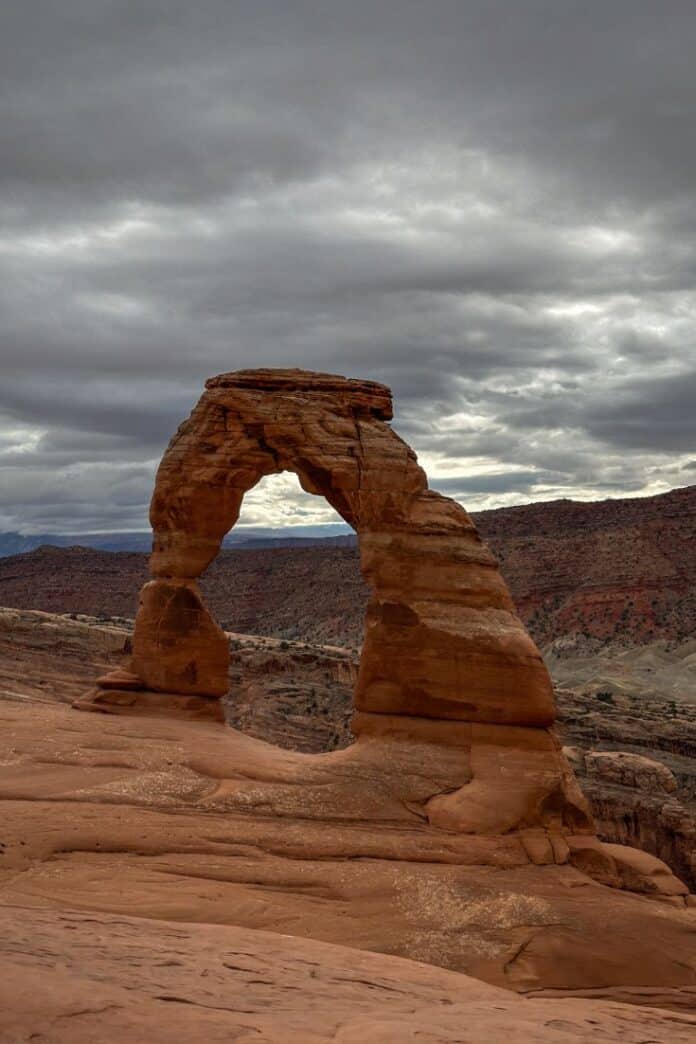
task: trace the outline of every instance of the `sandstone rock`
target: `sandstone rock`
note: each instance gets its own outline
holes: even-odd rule
[[[265,475],[285,470],[296,472],[305,490],[323,495],[359,534],[362,572],[372,588],[355,702],[359,711],[545,727],[554,720],[553,689],[538,651],[520,623],[494,559],[461,505],[430,490],[413,452],[385,422],[391,415],[390,391],[381,384],[295,370],[257,370],[213,377],[189,420],[180,426],[160,465],[151,507],[154,536],[151,567],[156,587],[144,589],[136,626],[133,667],[146,689],[217,694],[224,683],[222,659],[201,676],[215,638],[198,602],[191,610],[200,622],[185,628],[181,621],[194,594],[192,583],[215,557],[225,533],[235,524],[244,494]]]
[[[192,1041],[285,1044],[382,1044],[522,1041],[540,1044],[582,1044],[592,1039],[608,1044],[689,1044],[696,1034],[696,1016],[649,1007],[641,1009],[604,998],[524,999],[461,974],[402,959],[236,927],[149,921],[132,917],[12,908],[0,911],[0,1036],[7,1041],[44,1040],[56,1044],[148,1044],[152,1041],[187,1044]]]
[[[82,696],[96,676],[105,677],[107,671],[118,670],[121,678],[124,653],[130,641],[130,629],[121,624],[84,619],[76,620],[70,617],[37,611],[0,609],[0,699],[35,700],[39,698],[69,702]]]
[[[195,582],[178,580],[156,580],[146,584],[142,589],[133,640],[132,673],[142,680],[141,688],[164,692],[220,696],[227,692],[229,654],[227,637],[205,609]]]
[[[583,770],[585,769],[585,755],[581,748],[573,746],[563,746],[562,751],[563,754],[574,771]]]
[[[142,689],[142,679],[131,671],[124,668],[116,668],[107,674],[101,676],[97,678],[97,685],[100,690],[111,690],[130,691]]]
[[[688,888],[673,875],[669,867],[660,860],[648,853],[626,846],[611,844],[604,844],[604,850],[613,860],[617,868],[623,887],[635,892],[641,892],[666,896],[683,896],[688,894]]]
[[[566,837],[569,848],[569,858],[572,865],[598,882],[611,888],[621,888],[622,880],[615,861],[612,857],[606,845],[594,836],[581,835]]]
[[[696,509],[696,485],[649,497],[605,500],[593,503],[564,500],[485,511],[474,516],[480,532],[500,557],[504,572],[522,618],[542,648],[553,642],[559,657],[589,649],[595,651],[611,640],[638,647],[662,637],[672,644],[694,637],[693,593],[696,580],[696,561],[693,520]],[[611,685],[599,691],[612,692]]]
[[[446,746],[454,736],[466,771],[458,785],[430,795],[422,810],[431,826],[460,834],[503,835],[511,831],[546,831],[549,837],[527,841],[527,858],[554,860],[568,849],[563,834],[593,834],[590,812],[556,739],[547,729],[556,718],[552,687],[541,656],[517,616],[493,555],[481,540],[470,517],[458,503],[430,490],[414,453],[390,428],[391,395],[383,385],[297,370],[253,370],[213,377],[188,421],[180,426],[160,464],[150,510],[154,536],[151,570],[156,579],[144,586],[136,619],[131,672],[142,684],[142,695],[131,704],[147,706],[147,691],[202,696],[223,695],[226,689],[228,651],[225,637],[202,604],[195,580],[215,556],[226,533],[237,519],[243,495],[266,474],[295,471],[305,489],[323,495],[358,532],[362,573],[372,589],[355,695],[354,734],[375,739],[392,734],[418,744],[426,720],[453,722],[450,727],[434,728],[435,744]],[[93,709],[128,708],[129,699],[99,696]],[[118,677],[101,681],[102,690],[118,686]]]
[[[633,787],[653,793],[658,792],[671,793],[677,789],[677,783],[673,774],[667,767],[651,758],[632,753],[613,751],[590,751],[585,756],[585,765],[588,775],[597,777],[611,783]]]
[[[196,998],[198,1004],[210,1003],[211,951],[195,975],[132,948],[130,930],[116,949],[103,926],[109,915],[136,917],[136,935],[141,941],[161,931],[171,950],[162,960],[184,960],[197,925],[217,933],[215,958],[254,968],[223,940],[226,925],[274,931],[297,968],[311,939],[402,956],[460,971],[516,992],[562,996],[572,1004],[578,995],[682,1008],[696,1006],[696,908],[685,909],[683,896],[636,894],[623,887],[612,855],[603,853],[618,885],[610,888],[565,861],[558,842],[601,846],[591,835],[573,835],[552,822],[499,834],[466,834],[439,828],[429,819],[428,804],[434,796],[465,789],[475,761],[466,747],[471,724],[370,715],[356,743],[342,751],[316,756],[285,751],[210,722],[76,713],[60,703],[2,702],[0,776],[0,911],[9,906],[9,920],[34,948],[44,978],[58,961],[49,939],[44,947],[37,912],[87,912],[90,947],[87,951],[64,925],[55,939],[72,960],[85,953],[85,968],[94,967],[95,989],[124,966],[132,986],[145,980],[159,983],[158,995]],[[1,970],[0,981],[8,985],[29,972],[14,940],[6,945],[21,971]],[[352,953],[353,968],[364,967],[361,953]],[[336,992],[317,971],[319,988]],[[89,1040],[100,1039],[85,1016]],[[48,987],[33,998],[34,1006],[48,996]],[[59,1000],[65,984],[52,977]],[[396,996],[412,1002],[412,988]],[[84,1011],[79,1003],[58,1011]],[[451,1026],[444,1040],[458,1039]]]
[[[628,846],[606,843],[591,836],[568,837],[571,863],[602,884],[652,896],[667,897],[682,897],[688,895],[688,888],[676,877],[665,863],[650,854]],[[683,897],[679,904],[684,905]]]
[[[571,658],[595,659],[609,641],[637,665],[641,659],[630,646],[645,648],[660,638],[663,650],[684,641],[685,651],[694,634],[693,592],[696,584],[696,549],[693,520],[696,509],[696,484],[655,496],[605,500],[593,503],[563,500],[496,509],[471,515],[479,531],[500,562],[517,609],[536,642],[553,656],[551,674]],[[277,635],[296,627],[294,637],[356,647],[362,639],[367,587],[356,580],[358,548],[321,546],[266,551],[223,551],[201,581],[206,600],[228,631]],[[133,594],[147,573],[144,554],[50,547],[0,559],[0,587],[4,604],[29,609],[133,617]],[[678,696],[694,684],[687,652],[681,665],[663,672],[659,658],[646,671],[640,670],[641,690]],[[291,600],[282,596],[289,583],[297,584]],[[614,691],[603,678],[594,691]],[[310,594],[302,589],[307,577],[315,579]],[[629,679],[635,693],[638,676]],[[243,596],[253,591],[254,602]]]
[[[576,661],[577,690],[556,689],[560,711],[559,730],[579,754],[573,758],[573,767],[592,806],[597,831],[604,840],[646,850],[668,864],[676,875],[695,890],[696,876],[692,858],[696,852],[696,711],[685,690],[681,718],[673,717],[673,705],[666,695],[641,694],[634,670],[628,675],[634,695],[629,706],[600,702],[587,690],[587,672],[605,669],[601,662],[614,662],[617,675],[623,664],[632,665],[644,658],[652,665],[661,655],[667,665],[674,659],[657,647],[621,650],[587,663],[584,674]]]
[[[225,720],[223,708],[217,698],[194,694],[188,696],[177,693],[155,692],[145,692],[134,686],[120,689],[113,684],[113,680],[109,678],[108,686],[90,693],[72,702],[73,709],[84,711],[109,714],[145,715],[164,717],[181,717],[197,720],[210,720],[222,724]]]

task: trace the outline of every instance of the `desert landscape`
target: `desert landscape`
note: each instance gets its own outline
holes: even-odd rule
[[[481,520],[508,542],[493,555],[460,505],[431,491],[412,451],[392,432],[387,388],[298,370],[229,373],[214,380],[165,453],[152,503],[153,547],[148,581],[143,555],[50,547],[0,560],[0,703],[3,725],[0,903],[6,927],[1,949],[7,1040],[147,1040],[154,1024],[169,1040],[204,1033],[212,1039],[299,1041],[515,1039],[689,1040],[696,1033],[695,762],[694,646],[688,635],[694,545],[692,488],[640,503],[532,506]],[[361,579],[354,549],[341,546],[219,552],[218,570],[197,586],[259,473],[286,469],[337,505],[359,534]],[[497,570],[506,560],[531,626],[536,627],[555,686]],[[662,579],[636,569],[638,544]],[[253,627],[228,629],[233,589],[237,618]],[[582,568],[602,558],[613,570]],[[141,584],[137,616],[127,613]]]

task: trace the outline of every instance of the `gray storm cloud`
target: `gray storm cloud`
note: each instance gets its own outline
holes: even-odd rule
[[[696,302],[696,73],[696,13],[692,3],[616,0],[612,3],[378,0],[367,2],[124,2],[28,0],[0,12],[0,353],[0,529],[69,531],[143,527],[155,462],[211,373],[247,366],[296,365],[385,380],[395,390],[398,428],[413,443],[436,485],[475,508],[560,496],[592,497],[664,490],[693,478]],[[255,523],[330,518],[321,502],[304,503],[293,481],[255,491],[249,506]]]

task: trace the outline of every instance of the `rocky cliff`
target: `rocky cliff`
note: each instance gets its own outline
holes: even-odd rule
[[[594,503],[555,501],[476,514],[477,526],[498,557],[522,617],[543,646],[564,635],[582,635],[637,645],[663,638],[678,642],[696,636],[696,486],[651,497],[610,500]]]

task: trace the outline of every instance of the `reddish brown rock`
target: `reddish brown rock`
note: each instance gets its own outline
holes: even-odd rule
[[[54,1044],[149,1044],[154,1041],[182,1044],[203,1040],[217,1044],[396,1044],[452,1044],[456,1042],[534,1042],[538,1044],[586,1044],[590,1039],[607,1044],[690,1044],[696,1036],[696,1016],[651,1008],[639,1009],[607,999],[526,999],[460,974],[391,956],[363,953],[345,947],[226,926],[161,923],[131,917],[11,908],[0,911],[0,1037],[7,1041],[45,1041]]]
[[[497,553],[520,614],[541,647],[564,637],[574,642],[598,640],[640,645],[662,638],[672,643],[691,640],[696,629],[696,485],[652,496],[587,502],[561,500],[486,511],[474,516],[478,528]]]
[[[188,420],[179,427],[160,464],[150,510],[154,535],[151,571],[155,579],[143,587],[136,621],[131,672],[142,684],[140,694],[103,697],[104,690],[119,686],[118,678],[104,679],[93,709],[110,710],[151,703],[153,692],[205,697],[226,693],[228,653],[225,637],[201,602],[195,579],[215,556],[227,531],[237,521],[243,495],[265,475],[286,470],[296,472],[305,490],[323,495],[358,533],[362,572],[372,590],[356,687],[354,732],[365,737],[404,737],[407,743],[418,743],[424,729],[435,736],[433,743],[461,748],[461,784],[432,794],[423,811],[433,827],[462,834],[504,835],[510,831],[545,830],[549,837],[528,839],[524,850],[535,863],[568,851],[565,834],[594,834],[589,810],[555,738],[548,730],[555,717],[552,685],[541,656],[517,616],[493,555],[481,540],[470,517],[458,503],[430,490],[414,453],[390,428],[391,396],[383,384],[297,370],[253,370],[213,377]]]
[[[142,681],[141,687],[155,691],[223,697],[228,688],[229,651],[227,638],[205,607],[195,583],[189,580],[167,580],[159,579],[145,584],[141,592],[133,639],[132,673]]]
[[[496,562],[461,505],[430,490],[414,453],[392,430],[390,390],[376,383],[296,370],[258,370],[222,375],[211,380],[189,420],[180,426],[160,465],[150,513],[154,536],[151,570],[157,581],[144,589],[135,632],[133,670],[147,689],[218,695],[225,684],[222,646],[192,584],[216,555],[224,536],[237,520],[243,495],[264,476],[286,470],[296,472],[304,489],[324,496],[359,534],[362,572],[372,589],[355,702],[360,711],[518,725],[547,726],[555,720],[552,687],[541,657],[517,616]]]
[[[149,692],[145,695],[142,690],[133,686],[122,689],[117,688],[109,677],[108,685],[86,696],[73,701],[72,706],[76,709],[94,713],[140,715],[170,718],[180,717],[196,720],[209,720],[221,723],[225,721],[224,712],[218,698],[202,695],[186,695],[164,692]]]
[[[436,799],[475,787],[480,758],[498,763],[491,791],[507,777],[500,748],[520,731],[539,734],[537,755],[543,747],[544,730],[507,728],[494,744],[495,727],[371,714],[356,742],[345,750],[318,756],[286,751],[210,722],[75,713],[57,703],[0,702],[0,819],[3,825],[0,853],[0,912],[11,906],[9,919],[26,937],[43,967],[56,961],[27,922],[32,911],[89,911],[89,937],[101,939],[103,918],[110,913],[139,918],[139,938],[162,930],[177,950],[187,951],[191,925],[236,925],[407,957],[456,970],[521,993],[558,992],[569,998],[582,994],[663,1006],[696,1006],[696,909],[688,908],[668,871],[653,861],[637,861],[628,849],[606,851],[594,837],[561,826],[558,804],[543,803],[543,823],[509,830],[467,833],[437,825]],[[149,967],[153,982],[164,984],[174,971],[125,947],[128,974],[139,980]],[[606,884],[569,861],[581,845],[593,846],[608,876]],[[514,745],[507,747],[514,757],[499,806],[509,805],[521,762]],[[118,974],[118,960],[106,938],[98,978]],[[538,808],[538,796],[527,773],[522,811]],[[478,801],[487,817],[496,814],[490,794],[478,788]],[[305,944],[285,938],[289,951],[301,962]],[[74,954],[77,943],[62,929],[56,940]],[[212,984],[195,974],[203,1004]],[[215,944],[218,955],[230,952],[222,942]]]
[[[642,755],[619,751],[590,751],[585,756],[585,769],[588,775],[612,784],[631,787],[651,793],[672,793],[677,790],[677,783],[673,773],[666,766],[655,760]]]

